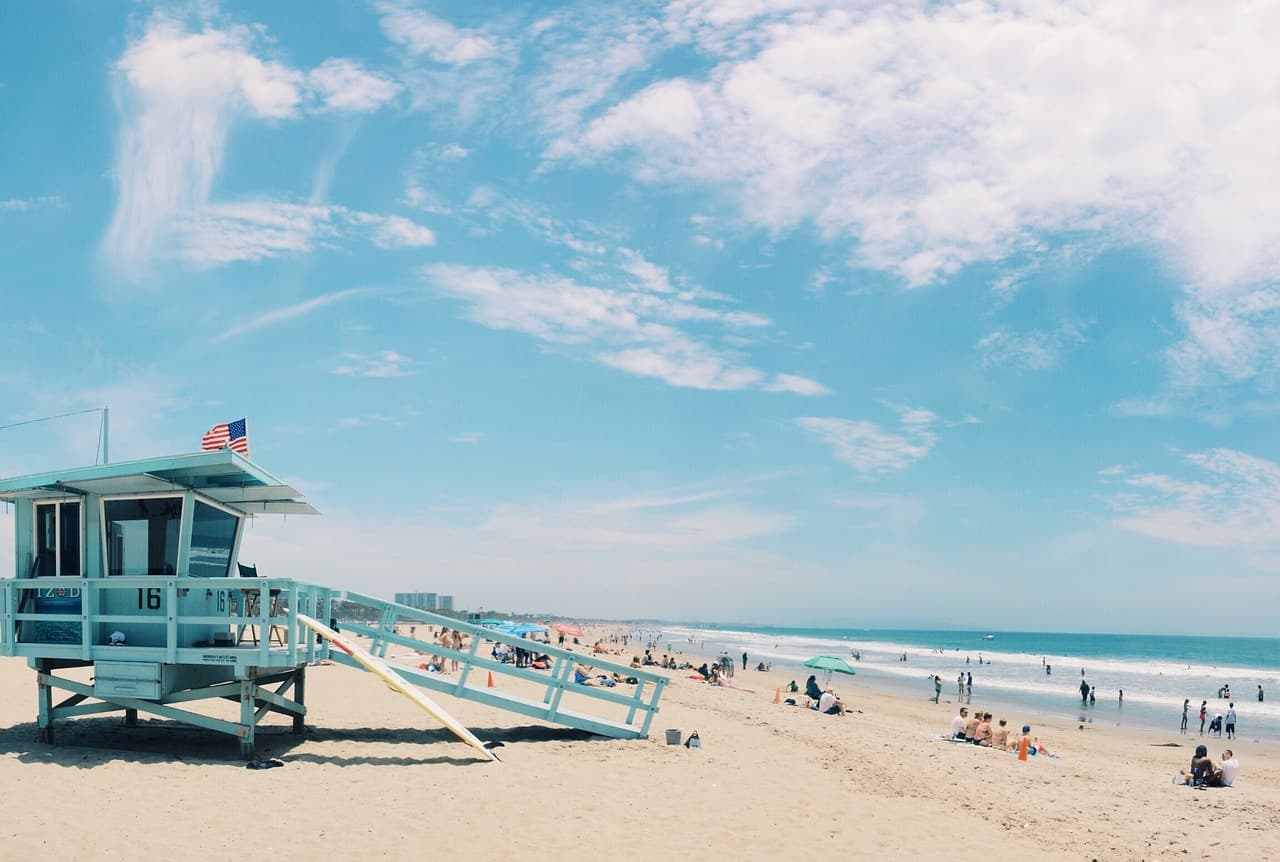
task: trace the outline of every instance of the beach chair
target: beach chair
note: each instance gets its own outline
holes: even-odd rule
[[[261,589],[257,587],[246,587],[241,589],[245,618],[260,615]],[[268,615],[272,617],[278,616],[281,608],[282,594],[281,589],[268,589],[269,604]],[[249,623],[242,627],[237,643],[241,643],[250,638],[255,646],[259,643],[259,637],[256,624]],[[268,638],[270,644],[277,643],[281,646],[285,646],[285,627],[273,624],[269,626]],[[241,578],[258,578],[257,567],[236,563]]]

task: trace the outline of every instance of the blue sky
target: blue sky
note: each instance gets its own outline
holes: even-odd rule
[[[421,589],[455,594],[461,607],[806,625],[959,624],[979,628],[1275,634],[1279,538],[1280,178],[1275,159],[1278,4],[1261,2],[1222,17],[1202,3],[832,3],[815,0],[679,0],[669,3],[459,4],[338,0],[304,4],[16,4],[0,12],[0,350],[0,424],[108,404],[114,460],[194,450],[210,425],[248,416],[253,459],[305,490],[324,516],[255,521],[242,555],[268,572],[379,594]],[[97,420],[87,415],[0,432],[0,476],[93,462]],[[0,509],[0,564],[11,567],[12,513]]]

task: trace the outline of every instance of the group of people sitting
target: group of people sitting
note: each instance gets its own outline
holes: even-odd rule
[[[582,664],[575,664],[574,669],[574,684],[589,686],[612,687],[621,684],[637,684],[639,680],[635,677],[624,677],[618,672],[607,674],[594,672],[594,669]]]
[[[815,675],[810,675],[806,681],[805,690],[808,708],[816,710],[821,714],[845,715],[848,708],[831,687],[823,688],[817,683]],[[797,687],[794,680],[788,685],[788,691],[796,691]],[[792,699],[788,699],[787,703],[793,703]]]
[[[693,668],[688,661],[680,662],[672,655],[663,654],[660,660],[655,658],[650,650],[646,650],[643,657],[633,656],[630,667],[642,667],[651,666],[673,670]]]
[[[1191,762],[1190,771],[1181,775],[1186,784],[1201,787],[1232,787],[1240,763],[1231,750],[1227,749],[1222,752],[1222,760],[1216,764],[1208,755],[1207,747],[1202,744],[1197,746]]]
[[[496,642],[491,651],[491,655],[495,660],[505,663],[514,663],[516,667],[545,670],[550,668],[552,663],[550,657],[543,653],[521,647],[514,647],[504,642]]]
[[[961,706],[957,715],[952,719],[948,738],[956,741],[1003,750],[1019,750],[1025,738],[1029,755],[1043,754],[1048,755],[1049,751],[1038,739],[1030,737],[1031,729],[1029,725],[1024,725],[1020,736],[1011,735],[1006,719],[1000,719],[996,725],[992,725],[993,714],[979,710],[971,711],[965,706]]]

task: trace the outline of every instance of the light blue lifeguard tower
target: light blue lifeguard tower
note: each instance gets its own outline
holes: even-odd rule
[[[14,503],[16,552],[14,577],[0,580],[0,655],[26,657],[36,675],[40,740],[53,743],[56,720],[123,710],[127,724],[136,725],[140,711],[238,737],[241,757],[252,759],[259,720],[272,711],[291,718],[294,733],[304,730],[306,671],[319,658],[361,668],[354,659],[314,636],[297,618],[300,613],[328,622],[338,601],[372,610],[377,623],[343,622],[343,633],[363,637],[371,654],[386,659],[389,648],[458,660],[460,673],[450,676],[392,663],[398,675],[419,687],[614,738],[646,737],[667,679],[661,675],[590,658],[595,670],[638,680],[618,689],[575,684],[574,669],[585,656],[547,644],[536,647],[554,662],[545,672],[516,666],[491,656],[488,641],[528,648],[529,642],[516,634],[492,630],[365,595],[311,584],[292,577],[259,577],[255,568],[238,563],[245,521],[261,514],[318,514],[302,495],[240,454],[223,450],[92,466],[0,480],[0,500]],[[459,652],[399,634],[396,624],[447,627],[470,635],[469,647]],[[197,701],[238,701],[238,720],[195,710]],[[492,681],[522,679],[523,697]],[[93,668],[89,681],[74,669]]]

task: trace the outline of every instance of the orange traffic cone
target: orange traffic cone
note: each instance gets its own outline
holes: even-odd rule
[[[494,681],[493,676],[490,670],[487,677],[487,687],[491,688],[494,687]]]
[[[781,698],[780,696],[781,692],[780,687],[775,690],[775,695],[771,703],[777,704],[781,704]]]

